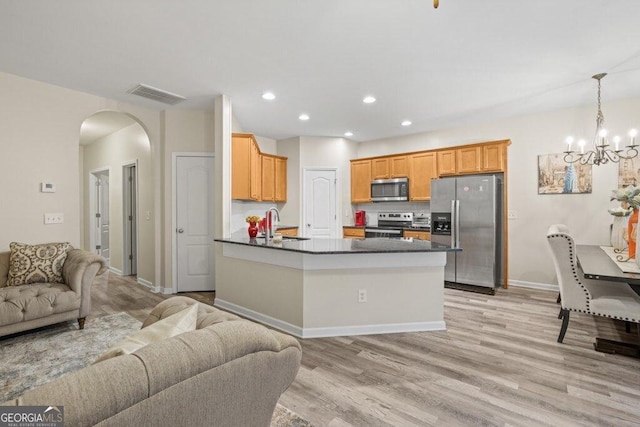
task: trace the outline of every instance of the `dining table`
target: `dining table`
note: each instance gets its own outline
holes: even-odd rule
[[[620,282],[620,285],[629,284],[636,293],[640,294],[640,272],[631,272],[628,270],[640,270],[631,266],[624,271],[620,267],[607,252],[613,253],[612,248],[603,247],[598,245],[576,245],[576,256],[579,265],[585,278],[593,280],[605,280],[611,282]],[[629,340],[622,341],[599,337],[596,337],[596,341],[594,344],[594,349],[601,352],[615,354],[620,354],[637,358],[640,358],[640,329],[637,336],[629,335]],[[635,262],[634,260],[624,261],[628,259],[628,254],[624,253],[616,254],[617,262]]]

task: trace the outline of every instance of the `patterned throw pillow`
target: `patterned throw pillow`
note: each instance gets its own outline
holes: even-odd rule
[[[63,283],[62,272],[63,265],[67,257],[67,253],[72,247],[69,242],[32,245],[10,242],[10,253],[9,268],[7,286],[16,286],[34,283]]]

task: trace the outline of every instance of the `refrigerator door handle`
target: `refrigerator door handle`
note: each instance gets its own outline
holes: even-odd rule
[[[455,238],[455,246],[457,249],[460,245],[460,202],[459,200],[455,200],[455,216],[454,220]]]
[[[457,235],[457,231],[456,224],[457,220],[456,203],[457,200],[451,200],[451,216],[452,214],[450,228],[451,226],[450,234],[451,232],[451,239],[450,246],[452,247],[456,247]]]

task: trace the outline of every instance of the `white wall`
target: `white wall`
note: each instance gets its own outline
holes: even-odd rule
[[[182,152],[211,153],[215,152],[214,135],[214,113],[209,111],[189,110],[167,110],[160,113],[161,119],[163,147],[162,160],[163,216],[162,220],[163,228],[162,234],[164,237],[162,242],[163,276],[161,287],[166,289],[173,287],[172,250],[173,238],[175,233],[173,226],[174,213],[173,190],[173,154]]]
[[[140,119],[149,136],[152,146],[158,143],[159,127],[159,113],[111,100],[0,72],[0,151],[0,175],[5,203],[0,212],[0,250],[8,250],[9,241],[19,241],[29,243],[38,243],[54,241],[68,241],[78,248],[83,246],[80,240],[81,208],[79,142],[80,126],[86,118],[98,111],[111,110],[127,112]],[[43,213],[64,213],[64,224],[43,225]],[[41,193],[39,189],[42,181],[54,182],[57,187],[57,193]]]
[[[323,137],[300,137],[300,185],[302,185],[303,170],[306,168],[337,168],[338,190],[338,200],[337,204],[338,220],[338,226],[340,227],[344,224],[350,225],[353,224],[353,210],[351,205],[350,160],[358,157],[358,144],[345,138]],[[301,194],[301,204],[303,199]],[[302,187],[300,190],[302,195]]]
[[[509,282],[526,282],[546,284],[556,284],[555,275],[545,236],[548,226],[553,223],[563,223],[569,226],[577,243],[588,244],[609,244],[609,225],[613,221],[606,209],[617,205],[609,200],[610,191],[617,187],[618,164],[612,164],[593,167],[593,194],[537,195],[537,156],[541,154],[561,153],[565,148],[564,140],[568,134],[580,134],[590,139],[595,129],[596,106],[566,109],[508,119],[485,124],[361,143],[358,146],[358,158],[401,152],[406,152],[494,140],[509,139],[513,142],[508,149],[508,197],[509,209],[517,212],[519,219],[509,220]],[[624,134],[632,127],[639,127],[640,98],[606,103],[602,107],[608,129]]]
[[[123,198],[122,165],[137,160],[138,193],[138,277],[153,284],[154,278],[155,249],[154,224],[151,220],[151,214],[154,210],[154,190],[155,182],[153,178],[149,138],[139,124],[135,123],[129,126],[102,138],[89,145],[83,146],[81,157],[83,166],[82,178],[83,182],[83,196],[84,204],[82,217],[88,220],[90,212],[90,172],[99,169],[110,169],[109,179],[110,243],[110,265],[118,270],[123,272],[123,221],[122,204]],[[85,221],[84,247],[89,247],[89,221]]]

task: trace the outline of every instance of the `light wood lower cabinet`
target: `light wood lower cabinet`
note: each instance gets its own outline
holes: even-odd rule
[[[432,233],[424,231],[404,230],[403,233],[403,237],[408,238],[412,238],[420,240],[430,240],[431,234]]]
[[[295,228],[277,229],[277,232],[282,235],[285,236],[297,236],[298,234],[298,229],[297,227]]]
[[[365,232],[364,228],[358,227],[343,227],[343,237],[346,238],[364,238],[365,236]]]

